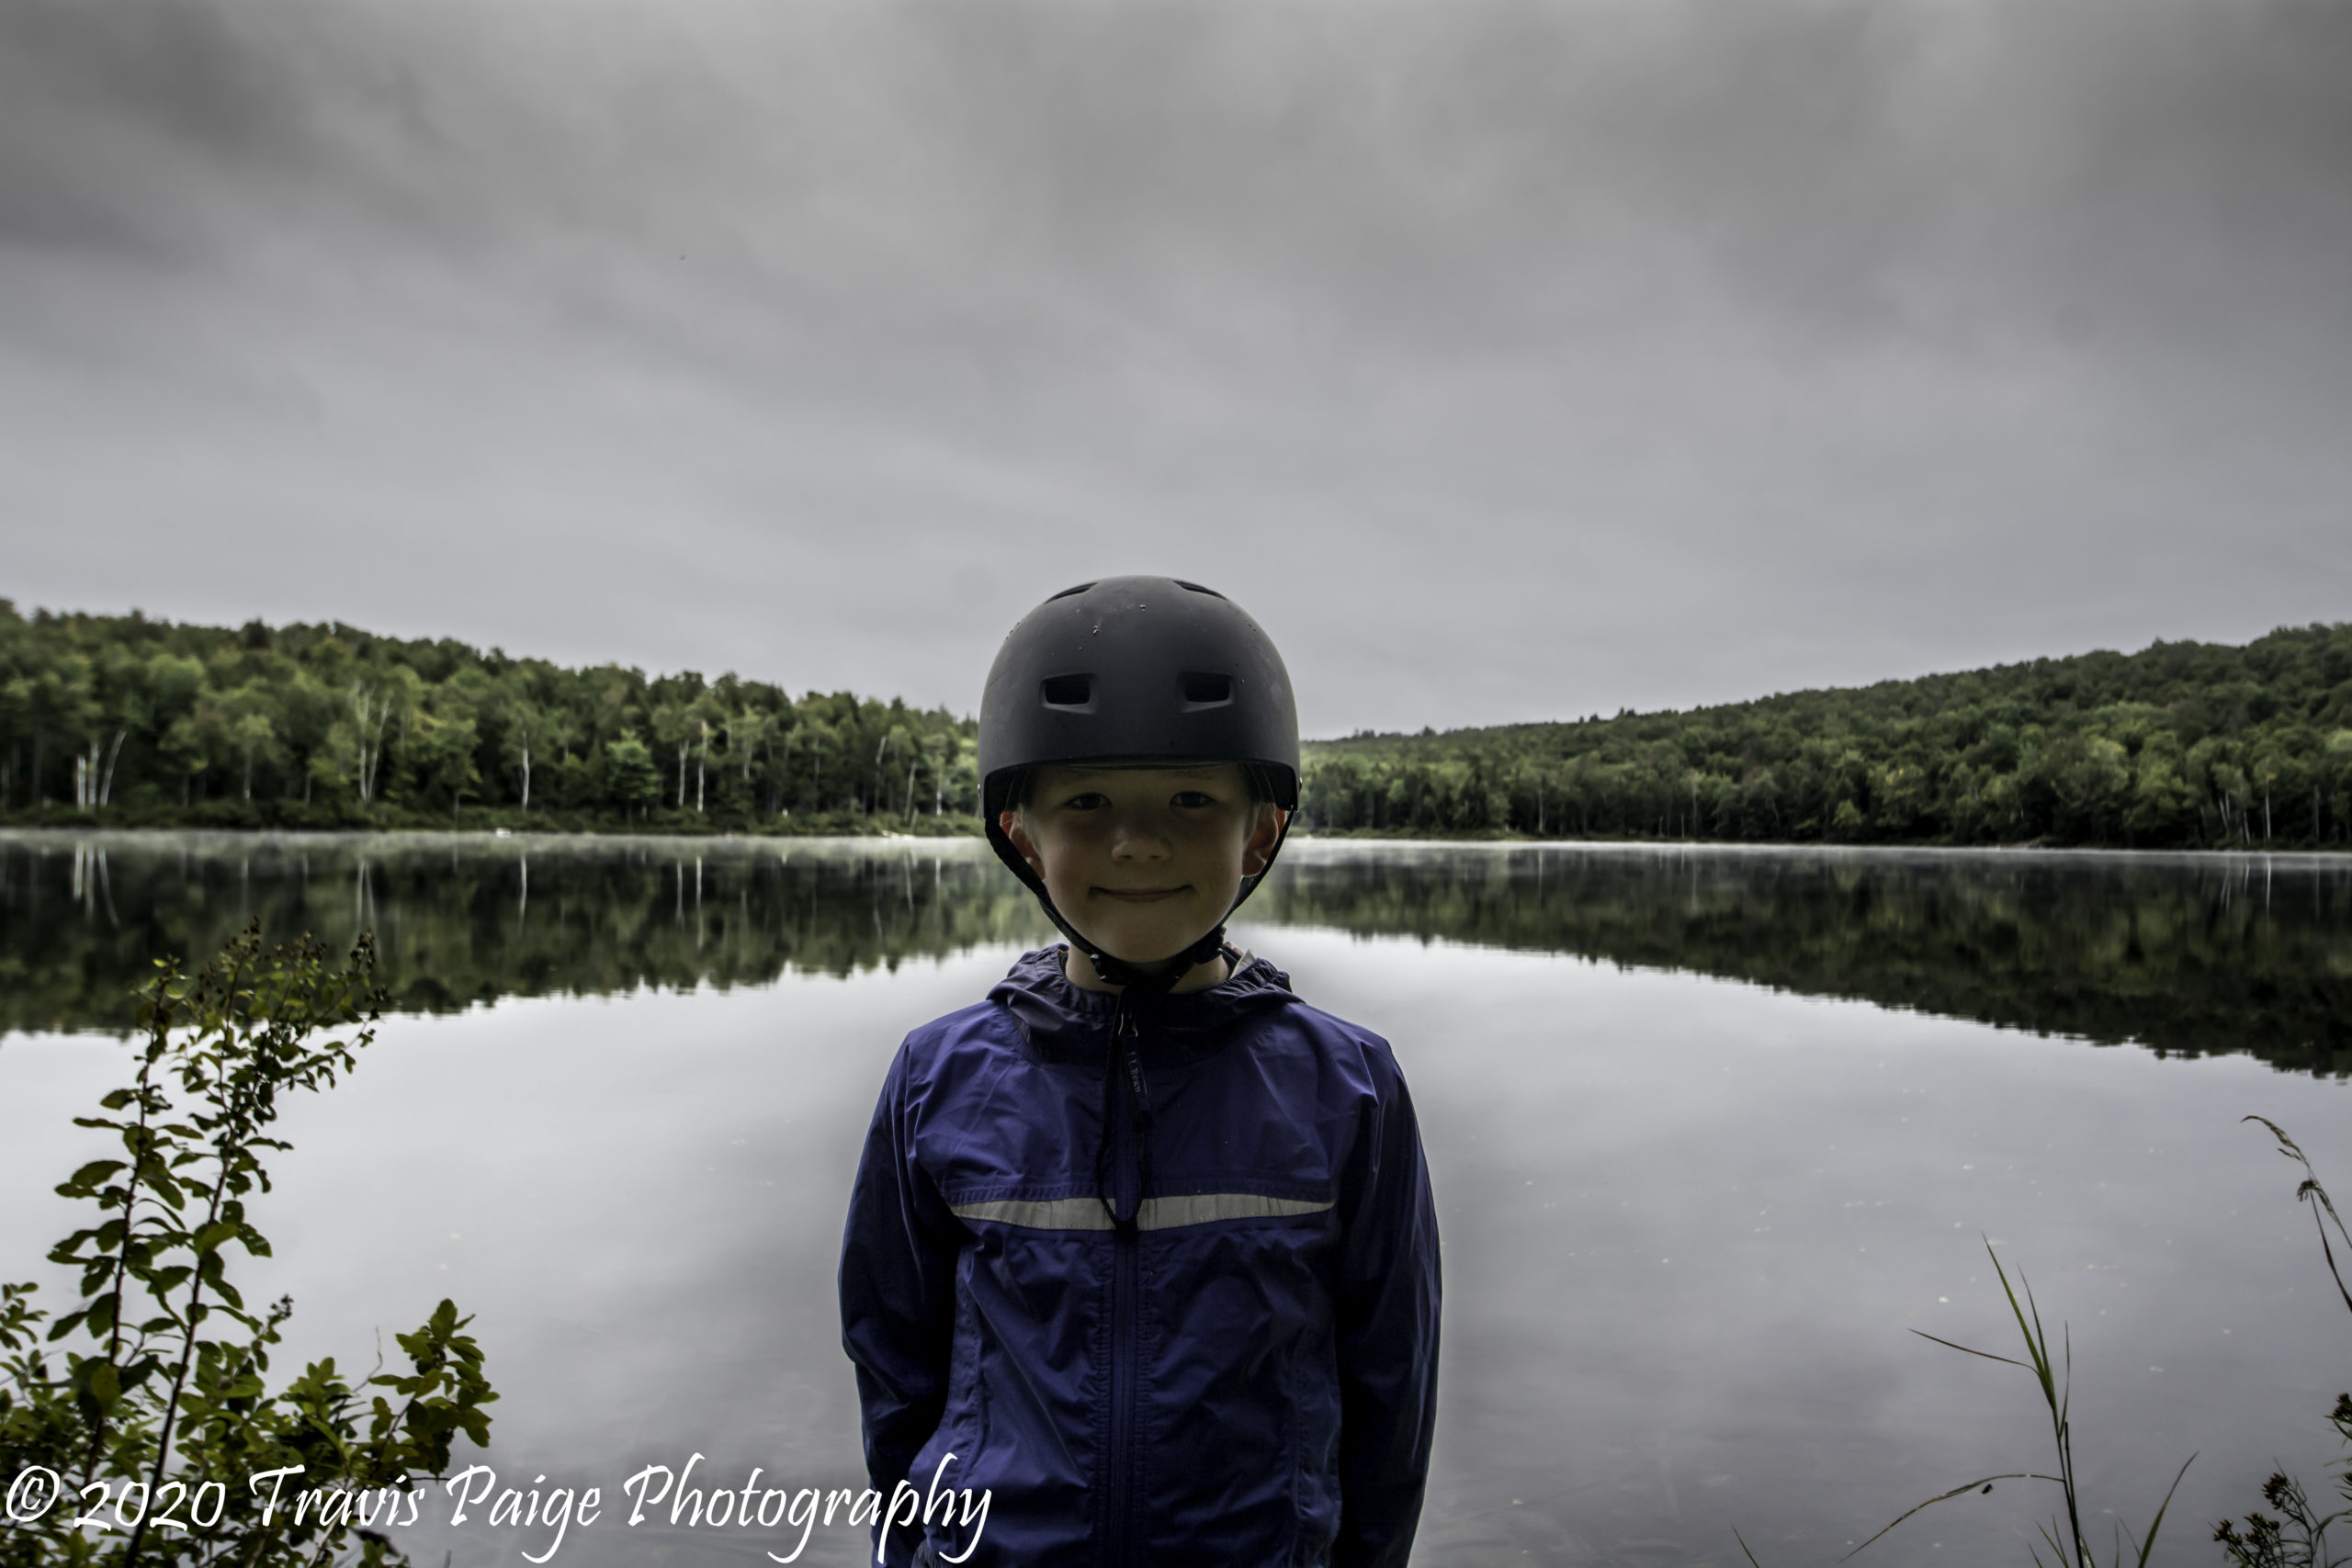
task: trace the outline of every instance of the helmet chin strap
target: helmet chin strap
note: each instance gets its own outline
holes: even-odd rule
[[[1046,911],[1074,946],[1089,959],[1100,977],[1108,983],[1141,993],[1169,991],[1197,965],[1209,962],[1222,952],[1227,927],[1221,922],[1193,944],[1159,965],[1148,966],[1131,963],[1107,953],[1068,923],[1047,901]]]
[[[1138,964],[1115,957],[1076,929],[1056,906],[1042,878],[1012,844],[996,823],[989,822],[984,833],[1000,858],[1031,889],[1046,916],[1076,950],[1085,954],[1104,982],[1144,995],[1167,993],[1196,965],[1209,962],[1224,949],[1227,929],[1225,919],[1186,949],[1157,965]],[[1291,813],[1285,813],[1263,867],[1243,879],[1225,919],[1255,891],[1279,854],[1286,837]]]

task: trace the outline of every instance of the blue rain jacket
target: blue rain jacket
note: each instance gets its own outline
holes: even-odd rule
[[[892,1568],[948,1559],[1033,1568],[1403,1566],[1420,1509],[1433,1428],[1440,1301],[1439,1235],[1410,1098],[1385,1041],[1304,1004],[1272,964],[1254,959],[1219,987],[1151,1000],[1129,1019],[1115,997],[1073,987],[1051,949],[1026,954],[982,1002],[910,1034],[888,1070],[854,1183],[840,1276],[844,1346],[857,1371],[870,1483],[888,1499],[899,1483],[989,1491],[986,1522],[892,1525],[882,1543]]]

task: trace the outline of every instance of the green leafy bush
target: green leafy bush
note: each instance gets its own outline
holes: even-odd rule
[[[264,1156],[290,1146],[270,1134],[285,1094],[330,1089],[371,1040],[379,1004],[372,942],[365,934],[339,969],[313,938],[266,949],[254,924],[194,976],[167,960],[141,992],[137,1075],[77,1123],[113,1134],[120,1156],[87,1162],[56,1190],[94,1206],[98,1220],[58,1243],[50,1260],[80,1269],[78,1304],[55,1319],[32,1304],[34,1283],[0,1285],[0,1472],[11,1483],[0,1532],[0,1568],[40,1564],[404,1562],[383,1527],[414,1520],[418,1483],[447,1471],[455,1438],[486,1444],[492,1392],[468,1323],[447,1299],[415,1332],[395,1336],[408,1370],[348,1375],[329,1357],[272,1393],[269,1358],[292,1303],[250,1307],[231,1277],[232,1249],[265,1258],[271,1250],[246,1211],[251,1194],[271,1189]]]

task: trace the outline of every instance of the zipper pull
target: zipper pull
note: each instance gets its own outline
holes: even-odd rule
[[[1130,1046],[1122,1052],[1129,1087],[1131,1115],[1135,1124],[1148,1130],[1152,1124],[1152,1115],[1147,1083],[1141,1067],[1139,1049]]]

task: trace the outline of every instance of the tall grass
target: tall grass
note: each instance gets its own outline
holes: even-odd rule
[[[1916,1504],[1840,1560],[1850,1560],[1926,1508],[1969,1495],[1989,1493],[2000,1480],[2029,1480],[2058,1485],[2064,1510],[2040,1528],[2041,1544],[2028,1548],[2038,1568],[2146,1568],[2172,1500],[2196,1453],[2184,1461],[2142,1536],[2118,1521],[2105,1562],[2083,1529],[2085,1508],[2077,1479],[2071,1420],[2071,1336],[2064,1322],[2055,1352],[2022,1269],[2014,1287],[1988,1240],[1985,1246],[2018,1330],[2026,1359],[2021,1360],[1912,1330],[1931,1342],[2031,1373],[2049,1415],[2057,1473],[2009,1472],[1978,1478]],[[2242,1529],[2232,1519],[2219,1522],[2212,1539],[2222,1546],[2231,1568],[2348,1568],[2352,1555],[2328,1556],[2327,1531],[2352,1517],[2352,1456],[2330,1473],[2346,1506],[2324,1514],[2300,1483],[2282,1472],[2274,1473],[2263,1487],[2263,1498],[2280,1517],[2250,1511]],[[2300,1165],[2303,1173],[2294,1197],[2310,1204],[2328,1269],[2348,1311],[2352,1298],[2329,1235],[2330,1225],[2352,1258],[2352,1236],[2304,1152],[2281,1127],[2258,1114],[2242,1120],[2260,1122],[2275,1137],[2280,1154]],[[2328,1418],[2352,1450],[2352,1393],[2340,1393]],[[1734,1535],[1752,1568],[1762,1567],[1736,1528]]]
[[[2279,1517],[2251,1511],[2244,1517],[2244,1531],[2233,1519],[2220,1520],[2212,1539],[2222,1546],[2232,1568],[2344,1568],[2352,1556],[2329,1557],[2326,1533],[2332,1526],[2352,1517],[2352,1457],[2346,1457],[2332,1476],[2346,1506],[2323,1515],[2300,1483],[2282,1472],[2273,1473],[2263,1487],[2263,1499]],[[2304,1174],[2295,1191],[2296,1201],[2310,1203],[2325,1261],[2348,1312],[2352,1310],[2352,1289],[2347,1289],[2327,1233],[2330,1223],[2352,1252],[2352,1238],[2307,1156],[2288,1133],[2266,1118],[2252,1114],[2242,1120],[2261,1122],[2276,1140],[2280,1154],[2300,1165]],[[2339,1393],[2328,1418],[2348,1450],[2352,1450],[2352,1393]]]
[[[2142,1536],[2117,1521],[2110,1556],[2103,1562],[2082,1529],[2085,1511],[2075,1458],[2071,1413],[2071,1336],[2064,1322],[2054,1353],[2031,1288],[2022,1272],[2014,1287],[1988,1240],[1985,1247],[2017,1325],[2027,1359],[2020,1360],[1913,1330],[1922,1337],[1969,1355],[2026,1371],[2033,1376],[2050,1417],[2057,1473],[2007,1472],[1977,1478],[1914,1505],[1838,1561],[1849,1561],[1925,1509],[1960,1497],[1988,1493],[2002,1480],[2028,1480],[2058,1485],[2064,1512],[2039,1527],[2042,1544],[2029,1548],[2037,1568],[2120,1568],[2127,1561],[2136,1568],[2145,1568],[2177,1487],[2195,1454],[2182,1464]],[[1734,1534],[1752,1568],[1762,1567],[1736,1529]]]
[[[1989,1492],[1993,1480],[2019,1478],[2052,1482],[2061,1486],[2064,1511],[2063,1537],[2057,1517],[2040,1528],[2042,1540],[2053,1554],[2053,1564],[2094,1568],[2099,1558],[2085,1537],[2071,1424],[2071,1335],[2063,1323],[2059,1356],[2054,1359],[2033,1293],[2021,1270],[2018,1283],[2026,1291],[2022,1303],[1988,1241],[1986,1247],[2021,1336],[2030,1360],[2020,1361],[1914,1330],[1919,1337],[1971,1355],[2032,1372],[2051,1417],[2058,1475],[1989,1476],[1917,1506],[1856,1549],[1857,1553],[1927,1506],[1979,1489]],[[2175,1493],[2195,1453],[2180,1468],[2150,1522],[2144,1538],[2134,1535],[2118,1519],[2110,1563],[2122,1564],[2128,1537],[2135,1568],[2145,1568]],[[2044,1563],[2039,1546],[2030,1550],[2038,1568]]]

